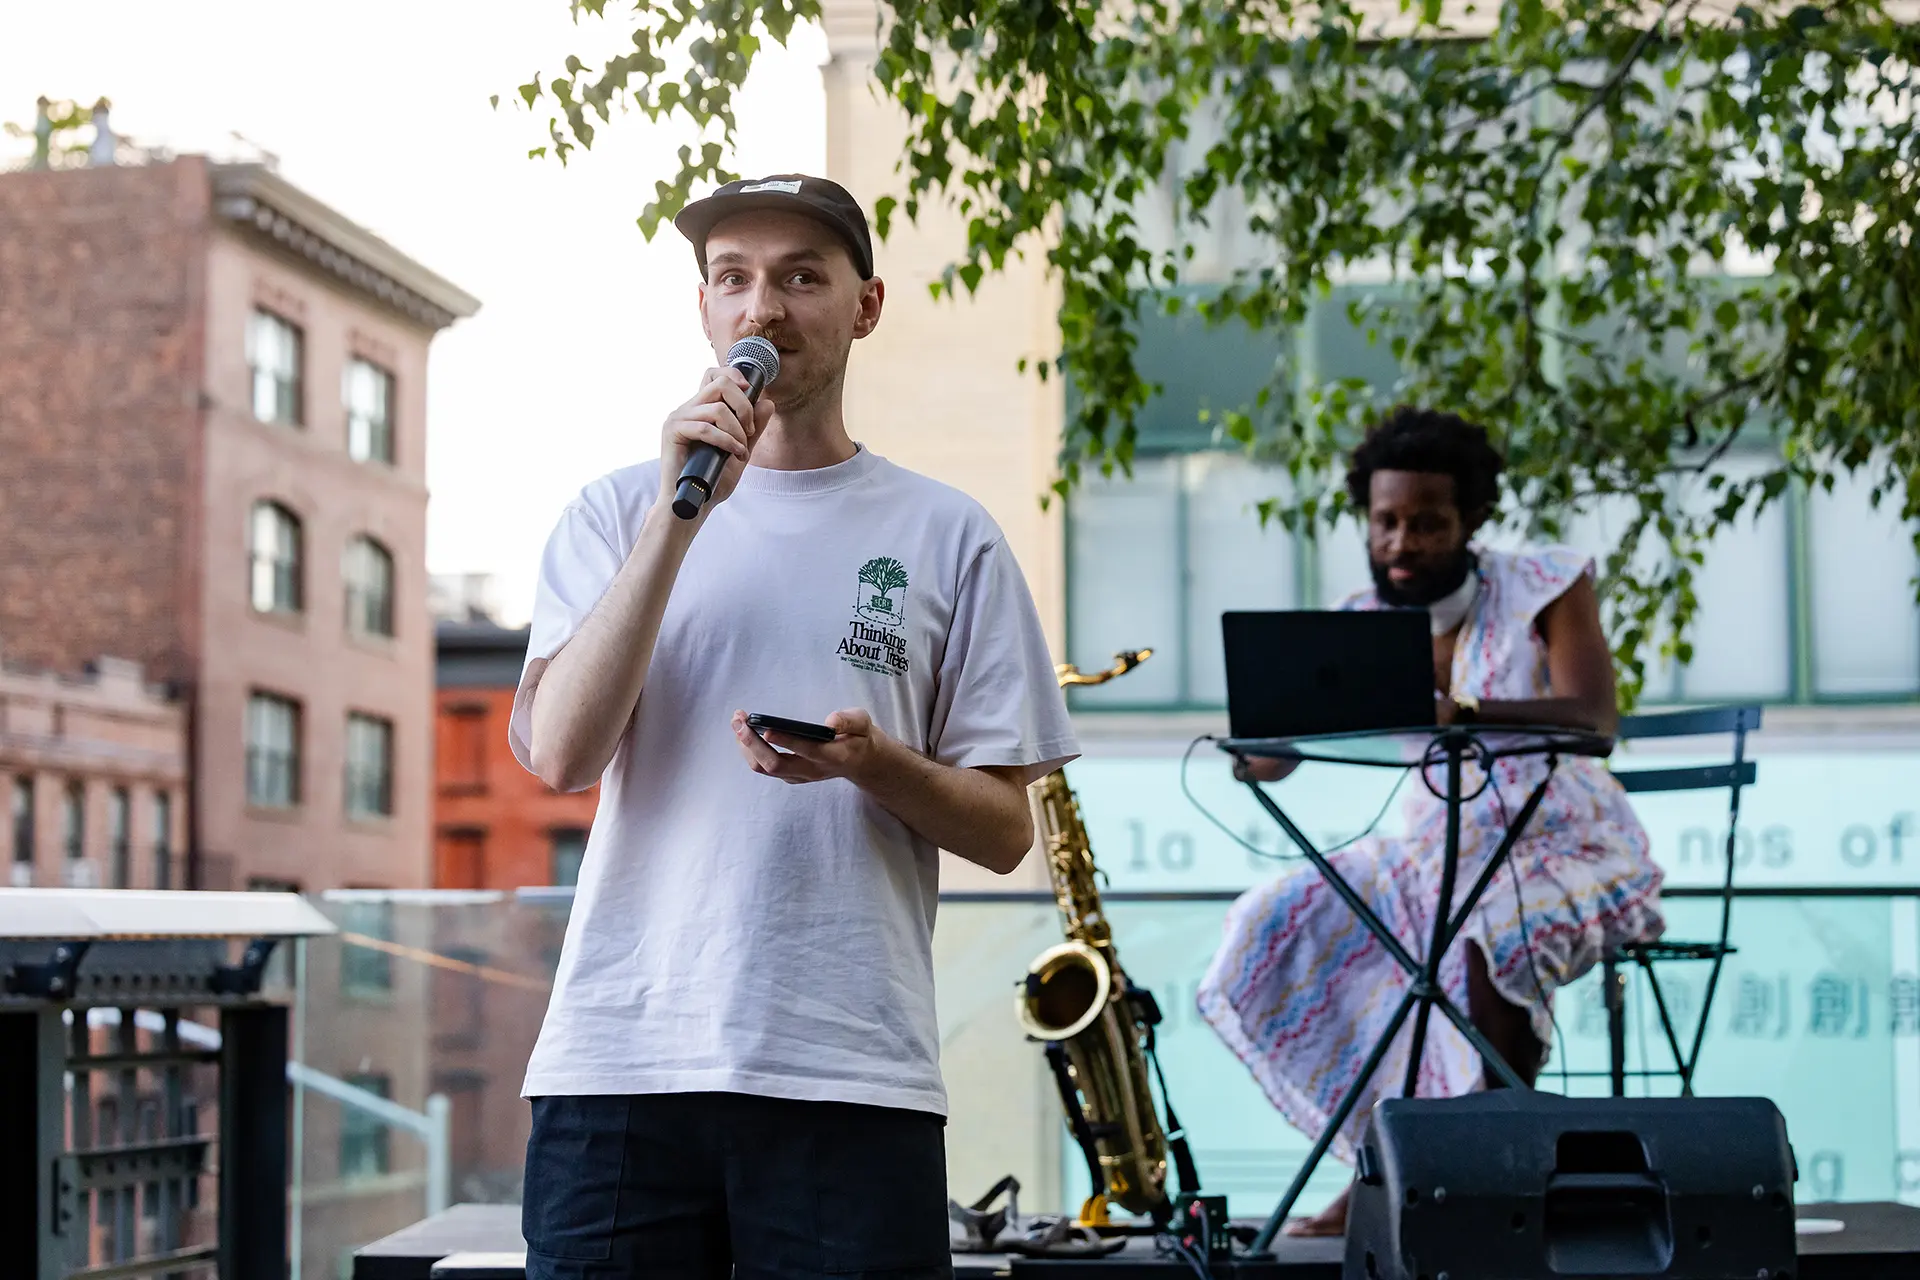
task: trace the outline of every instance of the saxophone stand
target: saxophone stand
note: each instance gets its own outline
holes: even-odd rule
[[[1245,783],[1254,797],[1411,981],[1354,1082],[1336,1108],[1291,1185],[1251,1245],[1251,1256],[1269,1256],[1272,1242],[1328,1148],[1350,1116],[1411,1012],[1415,1016],[1403,1096],[1414,1097],[1431,1013],[1437,1009],[1474,1048],[1489,1068],[1510,1088],[1527,1088],[1498,1051],[1449,999],[1438,976],[1442,960],[1540,804],[1561,756],[1605,757],[1613,746],[1611,738],[1568,729],[1474,725],[1421,728],[1403,731],[1318,735],[1276,739],[1224,739],[1217,744],[1229,755],[1420,770],[1424,778],[1431,768],[1445,764],[1446,831],[1440,888],[1431,940],[1424,961],[1416,960],[1256,780]],[[1455,908],[1462,806],[1492,785],[1492,771],[1499,760],[1544,755],[1547,771],[1509,823],[1506,834]],[[1471,758],[1483,769],[1480,789],[1463,796],[1463,766]]]
[[[1105,1193],[1106,1178],[1100,1164],[1098,1147],[1074,1083],[1065,1047],[1061,1041],[1047,1041],[1045,1045],[1046,1058],[1057,1086],[1070,1131],[1086,1162],[1092,1193],[1084,1200],[1076,1219],[1076,1225],[1095,1229],[1108,1228],[1111,1224],[1110,1203]]]
[[[1072,1072],[1065,1044],[1060,1041],[1046,1041],[1045,1051],[1071,1132],[1086,1161],[1092,1194],[1083,1202],[1075,1224],[1098,1231],[1119,1233],[1135,1230],[1148,1235],[1163,1230],[1174,1212],[1174,1201],[1164,1198],[1152,1208],[1149,1215],[1152,1226],[1138,1228],[1116,1227],[1111,1218],[1111,1203],[1106,1192],[1110,1179],[1102,1164],[1098,1143],[1100,1137],[1121,1137],[1114,1125],[1103,1126],[1099,1134],[1087,1117]],[[1183,1194],[1196,1194],[1202,1186],[1184,1129],[1179,1121],[1150,1039],[1145,1050],[1158,1082],[1166,1114],[1166,1143]],[[1145,988],[1133,987],[1125,998],[1139,1006],[1141,1019],[1149,1028],[1162,1020],[1156,1001]]]

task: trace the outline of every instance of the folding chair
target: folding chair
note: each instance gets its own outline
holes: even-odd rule
[[[1743,788],[1756,782],[1756,764],[1745,757],[1746,735],[1760,728],[1763,709],[1758,705],[1741,705],[1622,717],[1617,733],[1619,742],[1728,733],[1732,736],[1732,760],[1727,764],[1613,771],[1627,793],[1636,794],[1729,788],[1730,800],[1719,937],[1717,942],[1652,941],[1623,944],[1602,959],[1603,979],[1608,1022],[1612,1094],[1624,1097],[1627,1076],[1678,1075],[1683,1096],[1692,1096],[1694,1075],[1708,1025],[1711,1006],[1725,958],[1736,950],[1729,943],[1740,800]],[[1647,1070],[1631,1073],[1626,1070],[1625,979],[1623,967],[1636,964],[1647,979],[1675,1065],[1673,1072]],[[1654,965],[1664,961],[1708,961],[1711,968],[1689,1048],[1684,1052]]]

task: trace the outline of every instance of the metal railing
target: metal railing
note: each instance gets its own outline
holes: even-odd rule
[[[9,1248],[9,1273],[40,1280],[110,1280],[151,1275],[265,1276],[277,1272],[287,1246],[285,1070],[289,1035],[289,1010],[266,976],[279,944],[333,932],[311,905],[292,895],[0,889],[0,1098],[0,1237]],[[217,1012],[218,1031],[185,1016],[191,1009]],[[219,1117],[212,1133],[202,1123],[210,1112]]]
[[[1810,1191],[1822,1198],[1920,1198],[1920,958],[1920,887],[1737,887],[1736,933],[1749,939],[1715,1004],[1700,1091],[1777,1096],[1806,1151]],[[519,1086],[545,1010],[572,895],[565,887],[532,887],[520,892],[377,895],[394,905],[374,938],[364,910],[337,937],[313,946],[339,953],[308,988],[324,1019],[392,1017],[415,1038],[394,1047],[394,1077],[409,1109],[433,1092],[475,1091],[452,1109],[449,1138],[454,1202],[517,1200],[527,1120]],[[1059,939],[1051,893],[1018,891],[943,893],[935,946],[943,1061],[951,1107],[949,1172],[956,1194],[983,1189],[1008,1172],[1018,1173],[1026,1200],[1045,1208],[1078,1204],[1080,1172],[1060,1142],[1061,1121],[1043,1063],[1013,1021],[1014,989],[1030,956]],[[1164,1067],[1208,1183],[1241,1200],[1273,1202],[1306,1146],[1195,1010],[1195,986],[1219,944],[1221,913],[1243,889],[1109,889],[1103,895],[1131,974],[1155,991],[1167,1019],[1159,1031]],[[1607,1011],[1598,971],[1558,992],[1553,1058],[1540,1079],[1543,1089],[1593,1093],[1582,1073],[1607,1065]],[[391,1000],[360,1013],[358,988],[332,984],[353,948],[372,948],[392,959]],[[1665,891],[1671,932],[1697,929],[1720,910],[1719,888],[1675,886]],[[1813,1064],[1831,1058],[1859,1085],[1848,1096],[1858,1115],[1836,1111],[1834,1091],[1811,1087]],[[1629,1007],[1629,1044],[1643,1057],[1660,1046],[1650,1004],[1637,993]],[[1678,1016],[1701,1006],[1700,983],[1686,978],[1669,993]],[[339,922],[373,894],[358,892],[354,902],[324,903]],[[1308,1197],[1338,1191],[1337,1170]],[[1663,1091],[1637,1071],[1633,1090]],[[333,1155],[320,1151],[315,1166],[324,1178]],[[316,1248],[308,1274],[329,1254]]]

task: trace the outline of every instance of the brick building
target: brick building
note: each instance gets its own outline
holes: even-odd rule
[[[168,162],[0,173],[0,564],[0,638],[12,662],[70,675],[101,653],[121,657],[173,690],[184,710],[189,755],[184,880],[191,887],[425,885],[429,874],[433,641],[426,603],[425,381],[430,340],[478,302],[263,166],[217,164],[193,155]]]
[[[577,793],[555,793],[512,758],[507,727],[527,645],[527,629],[506,629],[483,617],[438,623],[434,885],[439,888],[513,890],[526,886],[573,885],[598,799],[599,785]]]
[[[70,677],[12,669],[0,654],[0,785],[5,789],[9,815],[6,884],[15,887],[73,886],[78,887],[167,888],[180,886],[186,826],[187,735],[184,708],[144,681],[136,663],[101,658],[85,676]]]

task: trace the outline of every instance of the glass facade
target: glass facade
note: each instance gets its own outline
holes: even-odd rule
[[[1897,495],[1877,503],[1864,479],[1850,478],[1811,495],[1806,505],[1812,691],[1818,697],[1833,699],[1910,698],[1920,694],[1920,666],[1912,658],[1920,648],[1920,614],[1910,606],[1915,579],[1920,577],[1920,554],[1915,553],[1913,529],[1899,518]]]
[[[1224,705],[1218,615],[1229,609],[1326,608],[1369,582],[1362,530],[1354,519],[1298,537],[1260,516],[1260,503],[1287,493],[1285,467],[1253,459],[1218,430],[1220,410],[1243,403],[1276,376],[1354,380],[1388,397],[1398,372],[1389,351],[1370,342],[1344,311],[1351,286],[1314,310],[1297,344],[1264,346],[1240,327],[1209,328],[1196,317],[1154,317],[1143,324],[1141,370],[1165,389],[1144,413],[1132,475],[1088,476],[1067,500],[1067,643],[1072,660],[1093,664],[1122,649],[1153,646],[1157,658],[1119,683],[1072,691],[1075,709],[1217,709]],[[1920,564],[1913,525],[1898,518],[1898,495],[1876,504],[1864,473],[1811,492],[1795,487],[1756,517],[1750,513],[1713,539],[1694,578],[1700,607],[1689,634],[1694,658],[1681,670],[1648,652],[1648,702],[1758,700],[1768,702],[1909,701],[1920,695]],[[1603,563],[1623,532],[1627,510],[1617,503],[1576,517],[1562,540]],[[1721,498],[1702,476],[1674,482],[1673,500],[1688,512],[1705,513]],[[1729,480],[1756,474],[1765,460],[1735,452],[1714,468]],[[1517,518],[1482,535],[1491,545],[1515,545]]]

